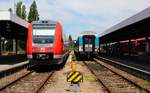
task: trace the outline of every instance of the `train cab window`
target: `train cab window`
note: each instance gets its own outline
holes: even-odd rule
[[[53,29],[33,29],[33,43],[44,44],[52,44],[54,42],[54,38],[55,30]]]
[[[94,40],[94,38],[90,37],[84,37],[84,43],[87,44],[93,44]]]
[[[33,43],[38,43],[42,44],[53,43],[54,41],[54,36],[33,36]]]

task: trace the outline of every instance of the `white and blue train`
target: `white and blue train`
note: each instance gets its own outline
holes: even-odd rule
[[[90,58],[97,54],[99,50],[99,39],[97,33],[93,31],[85,31],[81,33],[76,42],[77,49],[74,51],[77,52],[78,56],[79,57],[88,56],[86,57]]]

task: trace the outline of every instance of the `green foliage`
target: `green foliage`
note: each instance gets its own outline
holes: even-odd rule
[[[75,48],[75,43],[73,41],[69,43],[69,50],[74,50]]]
[[[25,20],[26,20],[26,9],[25,5],[23,5],[22,1],[19,1],[16,6],[16,15],[21,18]]]
[[[28,22],[31,23],[32,21],[36,21],[39,20],[39,16],[36,3],[35,0],[34,0],[30,7],[30,9],[28,17]]]
[[[68,39],[69,45],[69,50],[74,50],[75,48],[75,44],[73,40],[72,41],[72,36],[70,34]]]
[[[69,36],[69,40],[71,43],[72,39],[71,35],[69,35]]]
[[[26,20],[26,8],[24,4],[22,7],[22,19]]]
[[[16,6],[16,15],[21,18],[22,18],[22,1],[19,1]]]
[[[141,89],[140,93],[147,93],[145,90]]]
[[[30,10],[28,16],[28,22],[32,23],[30,22],[35,21],[39,20],[39,16],[36,3],[35,0],[34,0],[30,7]],[[26,14],[26,9],[25,5],[23,5],[22,1],[19,1],[16,5],[16,15],[21,18],[25,20],[26,20],[27,15]]]

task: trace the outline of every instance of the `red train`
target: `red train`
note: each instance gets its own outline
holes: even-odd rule
[[[27,56],[29,60],[30,63],[34,65],[44,65],[59,64],[63,62],[66,58],[68,53],[67,53],[64,42],[65,41],[63,35],[62,26],[59,22],[48,20],[43,20],[39,21],[34,21],[30,24],[29,25],[28,31],[27,48]]]
[[[141,57],[141,56],[145,57],[145,55],[149,55],[148,56],[150,55],[149,53],[149,49],[150,45],[149,43],[150,37],[144,37],[140,38],[132,39],[129,41],[130,40],[125,40],[116,42],[108,43],[107,45],[105,44],[101,44],[100,47],[100,53],[112,55],[128,56],[136,56],[134,57],[139,56]]]

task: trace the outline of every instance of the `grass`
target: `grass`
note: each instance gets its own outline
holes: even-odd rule
[[[95,82],[98,80],[92,75],[85,75],[84,77],[83,75],[84,81]]]

